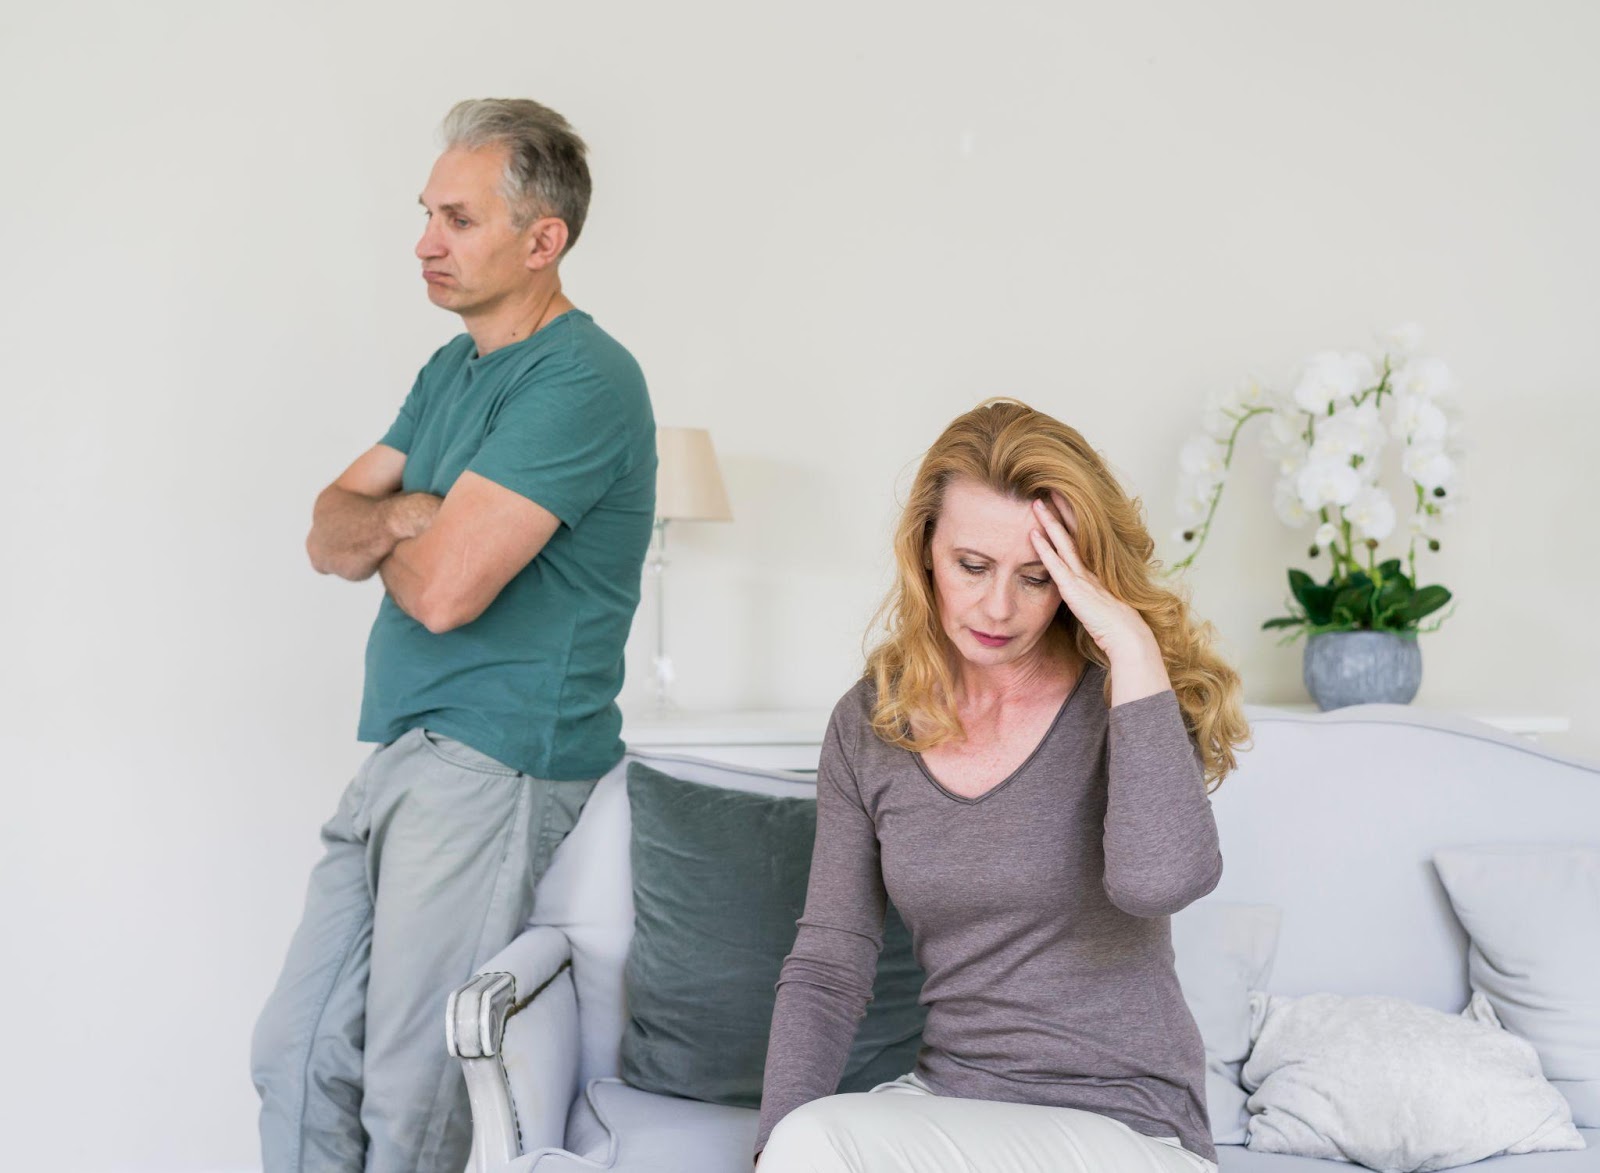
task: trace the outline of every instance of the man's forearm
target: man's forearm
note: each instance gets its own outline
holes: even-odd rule
[[[314,507],[313,526],[305,544],[313,567],[320,573],[331,574],[353,581],[369,579],[399,541],[425,531],[441,499],[424,493],[398,493],[376,499],[334,486],[324,489]]]
[[[377,570],[388,594],[405,614],[427,626],[434,620],[424,610],[422,592],[425,582],[420,571],[406,556],[414,543],[404,540],[397,543],[391,552],[380,561]]]

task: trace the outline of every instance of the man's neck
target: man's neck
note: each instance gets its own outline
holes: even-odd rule
[[[550,321],[575,307],[562,290],[558,276],[552,275],[552,279],[532,287],[518,299],[497,306],[486,314],[462,318],[467,331],[473,337],[477,353],[481,357],[502,348],[525,340]]]

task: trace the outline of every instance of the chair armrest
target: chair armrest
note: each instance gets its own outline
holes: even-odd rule
[[[571,965],[571,945],[564,933],[546,926],[530,927],[481,967],[471,980],[451,994],[447,1005],[447,1049],[452,1056],[463,1059],[497,1056],[507,1017],[537,995]]]
[[[471,1103],[474,1131],[470,1170],[474,1173],[489,1173],[531,1149],[563,1147],[567,1114],[577,1089],[578,1026],[569,939],[557,929],[543,926],[530,928],[480,968],[470,981],[449,995],[446,1017],[447,1052],[461,1061]]]

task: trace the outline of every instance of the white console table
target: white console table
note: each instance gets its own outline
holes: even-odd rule
[[[624,714],[622,737],[630,749],[683,754],[744,766],[814,772],[817,767],[821,744],[831,710],[827,709],[800,709],[792,710],[704,711],[672,711],[665,714]]]
[[[625,713],[622,736],[630,748],[657,752],[677,753],[756,768],[815,772],[830,710],[816,709],[721,711],[671,711],[665,714]],[[1491,710],[1464,710],[1459,713],[1506,732],[1536,739],[1543,734],[1568,732],[1571,721],[1566,717]],[[1312,702],[1248,706],[1311,715],[1320,712]]]

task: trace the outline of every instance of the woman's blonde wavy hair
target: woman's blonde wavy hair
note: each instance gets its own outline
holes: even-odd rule
[[[1075,512],[1077,549],[1084,564],[1107,591],[1136,609],[1155,635],[1189,731],[1197,741],[1210,794],[1236,766],[1235,747],[1244,747],[1250,733],[1240,703],[1241,677],[1211,648],[1215,628],[1191,615],[1186,597],[1158,583],[1159,561],[1153,560],[1154,543],[1144,525],[1140,500],[1128,497],[1098,454],[1076,430],[1011,398],[988,399],[951,423],[924,456],[894,535],[897,580],[879,609],[873,628],[881,624],[886,635],[868,652],[866,673],[877,685],[872,721],[876,734],[886,742],[918,753],[965,734],[953,704],[956,656],[938,616],[928,550],[948,484],[966,477],[1019,502],[1061,493]],[[1104,654],[1063,602],[1053,621],[1082,658],[1107,666]],[[1110,706],[1110,677],[1106,676],[1105,701]]]

